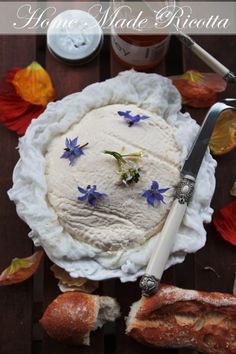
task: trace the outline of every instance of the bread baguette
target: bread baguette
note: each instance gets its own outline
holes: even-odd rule
[[[139,301],[133,304],[127,320],[127,334],[143,344],[159,347],[187,347],[195,349],[203,353],[218,354],[236,354],[236,296],[214,292],[205,292],[181,289],[174,286],[162,285],[158,293],[151,297],[144,297]]]
[[[82,344],[89,345],[90,341],[89,335],[91,331],[95,330],[99,327],[102,327],[104,323],[115,320],[120,315],[119,306],[113,298],[106,296],[100,296],[82,293],[80,292],[75,291],[71,292],[67,292],[60,295],[50,303],[39,322],[48,334],[48,335],[57,340],[77,345]]]

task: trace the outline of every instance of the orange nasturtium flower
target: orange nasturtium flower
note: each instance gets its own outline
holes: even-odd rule
[[[24,69],[14,68],[7,72],[7,73],[3,79],[2,85],[0,88],[0,122],[4,124],[9,129],[15,131],[20,135],[24,134],[32,119],[37,117],[44,111],[47,104],[55,99],[55,91],[49,75],[40,64],[34,61]]]
[[[218,100],[218,93],[224,91],[226,87],[226,82],[222,77],[217,74],[213,73],[202,73],[195,70],[189,70],[182,75],[170,77],[173,83],[179,91],[182,97],[183,104],[197,108],[205,108],[209,107],[213,104]]]

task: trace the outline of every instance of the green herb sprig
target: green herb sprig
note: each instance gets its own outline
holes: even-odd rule
[[[139,181],[140,175],[140,169],[137,165],[139,159],[143,156],[143,152],[136,152],[128,154],[123,154],[119,153],[119,152],[106,150],[104,153],[112,156],[116,159],[118,166],[119,171],[121,175],[121,179],[124,184],[129,185],[133,183],[137,183]]]

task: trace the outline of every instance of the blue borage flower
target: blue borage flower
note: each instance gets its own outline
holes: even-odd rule
[[[78,187],[79,192],[83,195],[77,198],[80,201],[87,201],[88,203],[89,204],[94,207],[96,206],[97,199],[103,198],[103,197],[107,196],[107,194],[98,192],[96,190],[96,185],[90,186],[92,185],[88,185],[86,189],[83,188],[79,186]]]
[[[141,120],[145,120],[151,118],[148,116],[144,116],[146,115],[140,116],[139,114],[137,115],[132,116],[130,113],[132,112],[130,111],[122,112],[124,111],[117,111],[118,115],[122,117],[128,122],[128,126],[130,127]]]
[[[66,148],[63,149],[65,150],[61,158],[68,158],[70,162],[70,165],[72,165],[75,159],[80,156],[84,154],[83,150],[82,149],[89,144],[87,143],[83,145],[82,146],[78,145],[78,137],[77,137],[72,140],[67,138],[66,139],[65,143],[66,147]]]
[[[153,181],[150,189],[147,190],[141,195],[147,199],[148,204],[152,205],[154,208],[158,203],[162,202],[161,203],[165,204],[163,193],[164,193],[171,188],[169,188],[159,189],[159,185],[157,181]]]

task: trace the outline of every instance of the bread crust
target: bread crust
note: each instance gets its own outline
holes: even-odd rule
[[[148,298],[143,298],[137,303],[133,305],[127,322],[127,333],[138,341],[148,345],[159,347],[189,347],[204,353],[217,354],[236,354],[236,296],[214,292],[207,292],[181,289],[173,286],[165,285],[161,285],[159,292],[153,296]]]
[[[42,326],[49,336],[57,340],[75,344],[89,344],[89,334],[93,329],[98,315],[99,303],[98,296],[77,292],[67,292],[60,295],[54,300],[49,305],[45,311],[42,318],[39,321]]]

